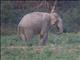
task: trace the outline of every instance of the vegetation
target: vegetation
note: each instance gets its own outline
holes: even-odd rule
[[[49,37],[48,37],[49,39],[48,44],[45,46],[39,46],[37,45],[38,41],[38,38],[36,37],[33,38],[31,42],[25,42],[21,40],[20,40],[15,36],[17,35],[2,36],[1,37],[1,60],[79,60],[80,58],[80,33],[64,33],[60,35],[56,35],[56,34],[49,33]]]

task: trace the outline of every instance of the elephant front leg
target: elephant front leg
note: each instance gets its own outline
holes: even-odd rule
[[[48,21],[44,21],[44,22],[41,29],[40,36],[40,40],[39,45],[46,45],[48,40],[48,29],[49,25],[48,27]]]
[[[39,45],[46,45],[48,41],[48,33],[45,33],[40,35],[40,40]]]

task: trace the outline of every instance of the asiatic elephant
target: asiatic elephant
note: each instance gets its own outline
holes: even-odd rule
[[[47,43],[46,42],[48,41],[48,31],[50,26],[55,25],[56,25],[59,30],[59,33],[62,33],[63,31],[63,24],[62,20],[58,15],[58,14],[54,12],[55,13],[38,12],[34,12],[27,14],[24,16],[23,17],[18,25],[18,30],[20,38],[25,41],[27,40],[31,40],[34,35],[39,34],[40,34],[40,42],[39,43],[43,45]]]

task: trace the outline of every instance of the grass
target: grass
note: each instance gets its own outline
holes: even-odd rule
[[[37,46],[38,40],[40,38],[36,37],[35,37],[31,40],[33,41],[28,42],[24,42],[24,41],[18,39],[16,35],[11,35],[1,36],[1,60],[80,60],[80,32],[76,33],[64,33],[60,35],[53,34],[49,33],[48,40],[49,38],[48,43],[46,46]]]

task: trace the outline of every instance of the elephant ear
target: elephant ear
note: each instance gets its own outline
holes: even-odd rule
[[[55,25],[56,23],[57,21],[58,23],[58,14],[54,12],[55,13],[51,13],[50,16],[51,21],[51,25]]]

